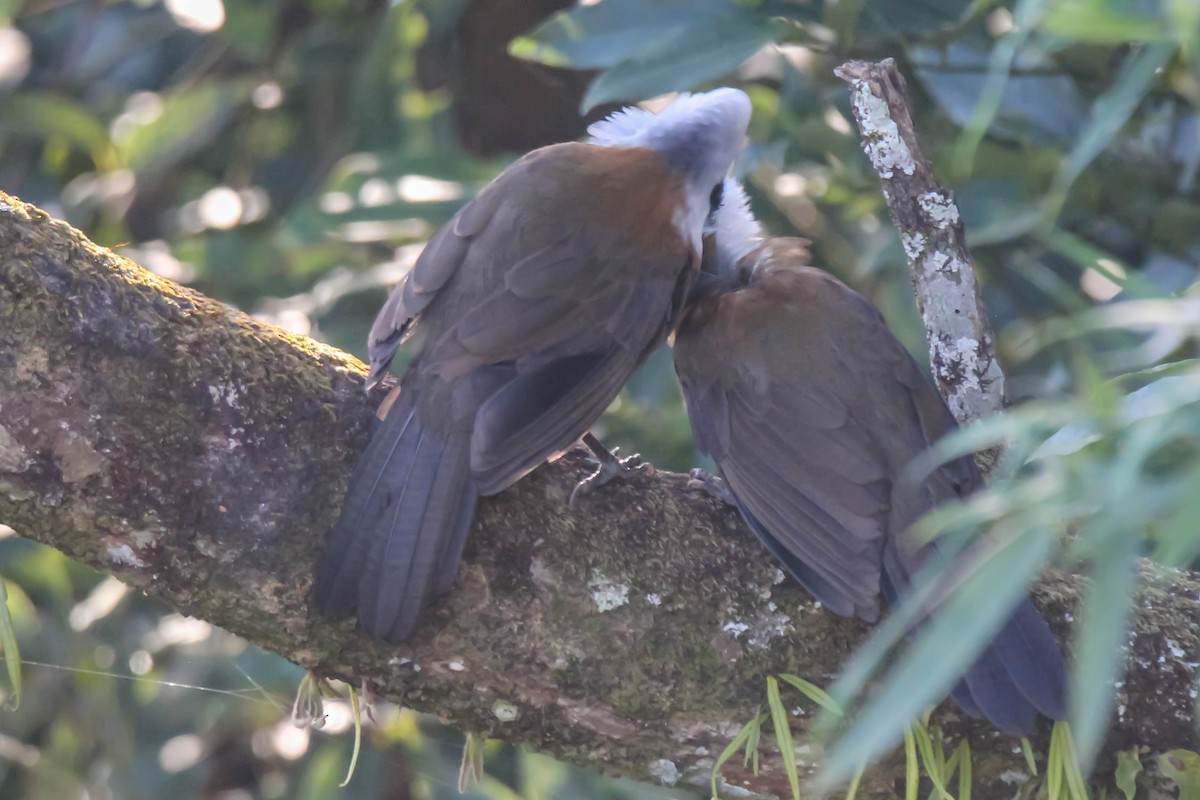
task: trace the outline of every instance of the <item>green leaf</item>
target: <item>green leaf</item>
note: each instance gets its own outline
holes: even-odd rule
[[[868,5],[870,0],[839,0],[834,4],[826,4],[823,23],[835,32],[838,41],[842,47],[848,49],[853,45],[854,37],[854,32],[864,7]]]
[[[325,723],[325,716],[323,704],[322,687],[323,680],[311,671],[307,671],[299,684],[292,708],[291,719],[293,724],[301,728],[322,728]]]
[[[1056,725],[1052,730],[1049,748],[1047,756],[1046,777],[1047,792],[1049,800],[1062,800],[1063,780],[1064,775],[1063,762],[1063,752],[1060,729]]]
[[[971,800],[971,794],[973,778],[973,772],[972,755],[968,739],[962,739],[956,751],[959,763],[958,800]]]
[[[815,703],[840,717],[843,712],[839,705],[820,687],[798,676],[790,674],[780,674],[779,678],[798,690]]]
[[[987,557],[966,568],[963,583],[946,599],[916,635],[912,645],[890,672],[877,694],[829,752],[817,780],[826,789],[842,781],[864,760],[872,761],[886,752],[902,736],[905,723],[917,717],[923,708],[941,700],[1007,620],[1013,609],[1024,597],[1038,570],[1055,550],[1057,538],[1043,530],[1024,528],[1007,541],[991,542],[995,548]],[[840,679],[830,694],[839,701],[858,692],[863,675],[872,671],[863,661],[875,655],[869,643],[851,662],[845,671],[853,677]],[[912,606],[912,598],[902,603],[901,608]]]
[[[1119,286],[1123,295],[1123,299],[1161,297],[1164,293],[1155,287],[1138,272],[1121,263],[1120,257],[1063,228],[1055,227],[1043,232],[1038,238],[1056,252],[1071,260],[1084,269],[1096,271]],[[1115,265],[1117,269],[1113,269],[1110,265]]]
[[[905,477],[911,480],[919,480],[936,470],[939,466],[959,457],[997,446],[1006,445],[1014,438],[1027,436],[1031,431],[1046,430],[1047,434],[1054,429],[1063,427],[1079,416],[1079,409],[1066,404],[1043,402],[1026,403],[1017,411],[1003,412],[978,421],[965,428],[959,429],[941,439],[932,447],[917,457],[905,472]]]
[[[953,800],[945,788],[943,776],[944,765],[934,752],[934,747],[929,735],[928,729],[922,724],[912,726],[911,730],[927,774],[930,778],[938,795],[944,800]]]
[[[634,101],[674,91],[685,90],[728,75],[775,37],[775,33],[769,25],[737,19],[727,20],[714,19],[702,25],[692,26],[685,36],[671,46],[664,46],[645,56],[622,62],[604,71],[593,81],[581,104],[581,110],[585,112],[603,103],[617,100]]]
[[[155,174],[194,155],[198,151],[211,145],[218,132],[225,126],[236,109],[249,98],[254,87],[251,81],[210,82],[173,89],[161,95],[162,109],[151,121],[129,128],[126,134],[118,139],[117,146],[123,160],[139,175]]]
[[[1171,414],[1183,407],[1197,402],[1200,397],[1197,393],[1200,388],[1200,378],[1196,375],[1167,375],[1119,398],[1115,422],[1122,428],[1127,428],[1140,422]],[[1067,424],[1045,440],[1032,455],[1031,459],[1057,458],[1075,453],[1096,442],[1105,438],[1105,433],[1095,420],[1080,420]]]
[[[1035,759],[1032,745],[1027,737],[1021,737],[1020,741],[1022,753],[1031,776],[1038,776],[1038,771],[1037,764]]]
[[[860,767],[855,773],[852,778],[848,788],[845,800],[855,800],[861,780],[865,771],[865,767]]]
[[[348,786],[354,775],[361,749],[362,733],[362,722],[359,698],[357,693],[353,686],[348,687],[354,725],[354,742],[351,759],[344,779],[339,785],[339,789]]]
[[[955,147],[952,162],[952,174],[961,180],[970,174],[978,147],[1000,107],[1005,87],[1019,52],[1053,3],[1048,0],[1018,0],[1013,12],[1013,27],[992,49],[987,77],[974,108]]]
[[[913,729],[916,726],[910,725],[904,729],[904,743],[906,770],[905,771],[906,781],[905,800],[917,800],[920,780],[920,771],[917,751]]]
[[[1090,800],[1090,794],[1083,776],[1080,762],[1075,747],[1072,731],[1069,723],[1062,721],[1056,721],[1053,728],[1060,732],[1065,782],[1068,788],[1068,794],[1071,800]]]
[[[719,800],[718,783],[721,768],[741,747],[746,746],[747,757],[749,757],[751,739],[756,743],[761,726],[768,716],[761,712],[741,727],[739,731],[718,757],[713,766],[711,776],[711,791],[713,800]]]
[[[1113,84],[1093,105],[1088,123],[1076,140],[1052,184],[1044,203],[1045,225],[1048,229],[1065,204],[1069,190],[1083,170],[1106,148],[1125,124],[1146,95],[1157,74],[1169,61],[1177,49],[1174,42],[1162,42],[1143,47],[1130,55],[1123,64]]]
[[[473,733],[468,733],[464,742],[457,786],[459,794],[463,794],[473,785],[481,781],[484,777],[484,740],[480,735]]]
[[[1151,556],[1152,560],[1167,566],[1186,569],[1200,554],[1200,537],[1196,536],[1196,520],[1200,518],[1200,465],[1196,465],[1181,481],[1180,500],[1174,512],[1166,516],[1155,529],[1157,544]]]
[[[1140,760],[1138,748],[1134,748],[1117,752],[1117,766],[1115,772],[1115,783],[1125,796],[1125,800],[1135,800],[1137,789],[1137,776],[1144,770]]]
[[[5,579],[0,578],[0,651],[3,655],[8,676],[12,690],[12,696],[8,706],[15,710],[19,705],[22,688],[21,659],[10,610],[8,606],[8,597]]]
[[[1178,800],[1200,800],[1200,755],[1194,752],[1182,749],[1176,749],[1160,755],[1155,759],[1162,774],[1175,783],[1179,791]]]
[[[71,100],[45,92],[22,92],[0,97],[0,139],[30,139],[36,141],[62,139],[89,153],[98,170],[109,171],[118,167],[117,158],[105,126],[89,109]]]
[[[754,775],[758,775],[760,767],[759,745],[761,736],[761,723],[765,720],[766,714],[760,714],[756,719],[755,723],[751,729],[750,734],[745,743],[743,767],[750,766]]]
[[[593,82],[581,105],[584,112],[604,102],[617,100],[634,101],[668,92],[688,89],[725,76],[777,36],[770,9],[726,0],[695,0],[686,4],[668,0],[608,0],[602,3],[579,6],[555,15],[526,36],[515,39],[508,48],[513,55],[555,66],[605,70]]]
[[[1113,687],[1125,660],[1122,648],[1126,641],[1131,602],[1137,580],[1137,560],[1140,537],[1128,535],[1125,515],[1111,512],[1092,520],[1080,537],[1091,539],[1105,536],[1103,550],[1097,554],[1082,604],[1081,618],[1077,626],[1072,686],[1069,698],[1071,727],[1080,734],[1077,744],[1084,771],[1088,771],[1107,731],[1114,700]],[[1113,510],[1128,506],[1131,500],[1117,492],[1112,495]]]
[[[1133,42],[1158,40],[1170,38],[1170,31],[1164,19],[1136,14],[1138,6],[1119,0],[1058,0],[1046,16],[1042,24],[1045,32],[1068,39],[1095,44],[1122,45]]]
[[[662,51],[682,49],[691,29],[707,21],[732,22],[747,15],[747,10],[728,0],[690,0],[685,4],[663,0],[605,0],[605,2],[578,6],[556,14],[529,33],[514,40],[509,49],[513,55],[555,66],[569,66],[582,69],[603,69]]]
[[[781,701],[778,682],[774,676],[767,676],[767,683],[768,704],[775,734],[777,746],[780,752],[784,767],[792,792],[793,800],[800,800],[799,780],[795,752],[788,714]]]

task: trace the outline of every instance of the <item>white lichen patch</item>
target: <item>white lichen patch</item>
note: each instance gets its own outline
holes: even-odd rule
[[[944,229],[958,222],[960,215],[956,205],[952,199],[937,191],[929,191],[918,196],[917,201],[927,218],[940,229]]]
[[[772,584],[777,585],[781,584],[786,578],[786,574],[780,569],[776,568],[772,580]]]
[[[773,609],[760,612],[756,617],[748,621],[738,620],[725,622],[720,629],[738,640],[743,640],[750,646],[762,649],[768,648],[771,640],[794,632],[794,626],[790,617]]]
[[[460,661],[455,660],[447,663],[447,667],[450,671],[457,672],[461,672],[465,670],[465,665]]]
[[[747,640],[751,646],[766,649],[772,639],[787,635],[795,630],[790,617],[781,613],[767,613],[760,617],[757,625],[753,626],[751,633]]]
[[[20,443],[15,440],[4,427],[0,425],[0,472],[15,473],[21,472],[28,468],[28,454]]]
[[[1011,785],[1025,784],[1029,779],[1029,775],[1021,770],[1014,769],[1010,769],[1001,773],[998,777],[1004,783]]]
[[[718,796],[722,798],[755,798],[762,796],[744,787],[728,783],[723,776],[718,776]],[[697,784],[707,786],[710,778],[706,775],[703,781],[696,781]]]
[[[732,635],[733,639],[738,639],[751,628],[748,623],[731,621],[724,623],[721,630]]]
[[[663,785],[671,787],[675,786],[682,775],[675,763],[667,759],[660,759],[650,764],[648,770],[649,774]]]
[[[891,117],[887,103],[873,93],[866,81],[854,81],[852,96],[862,136],[863,148],[881,178],[891,179],[897,169],[910,176],[915,172],[915,164],[911,151],[901,137],[897,126]]]
[[[656,593],[649,593],[645,595],[645,602],[651,606],[658,607],[662,605],[662,599],[660,595]]]
[[[158,537],[158,533],[151,529],[139,529],[131,532],[129,536],[139,549],[156,546]]]
[[[232,382],[222,382],[218,384],[208,386],[210,396],[214,403],[224,402],[228,406],[232,408],[236,407],[240,392],[239,388]]]
[[[588,587],[591,591],[591,596],[598,610],[603,613],[625,605],[629,602],[629,586],[615,582],[604,575],[598,570],[593,570],[591,578],[588,582]]]
[[[33,346],[27,350],[17,355],[14,367],[14,373],[19,380],[25,382],[33,382],[50,372],[49,361],[49,354],[43,347]]]
[[[517,719],[519,715],[519,709],[513,704],[505,700],[496,700],[493,704],[491,710],[493,715],[501,722],[511,722]]]
[[[85,437],[70,429],[64,420],[59,426],[62,433],[56,436],[51,447],[51,451],[63,477],[64,482],[69,483],[81,482],[103,470],[105,460]]]
[[[905,252],[910,261],[915,261],[920,258],[924,250],[927,239],[922,233],[917,232],[903,234],[901,237],[902,244]]]
[[[987,366],[980,358],[981,348],[978,340],[968,336],[962,336],[952,340],[947,337],[931,337],[931,357],[939,382],[954,387],[946,399],[951,411],[958,420],[974,414],[977,398],[984,393],[982,379],[988,372]]]
[[[949,273],[955,273],[961,270],[961,263],[956,259],[952,260],[950,256],[941,252],[934,252],[929,255],[927,271],[941,272],[945,270]],[[946,269],[949,264],[949,270]]]
[[[147,565],[137,554],[129,544],[125,543],[119,544],[111,544],[107,545],[107,554],[110,560],[114,565],[121,566],[128,566],[138,568],[143,568]]]

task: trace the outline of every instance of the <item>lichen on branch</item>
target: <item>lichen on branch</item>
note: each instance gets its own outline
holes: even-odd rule
[[[166,602],[323,674],[367,678],[381,696],[436,715],[462,729],[529,746],[575,763],[653,781],[706,788],[714,759],[763,701],[765,676],[787,671],[826,684],[868,631],[863,624],[826,614],[781,573],[732,510],[686,489],[688,477],[658,472],[587,496],[576,511],[567,507],[570,490],[589,467],[573,453],[483,503],[454,589],[429,614],[413,639],[399,648],[367,640],[347,621],[332,624],[309,614],[307,600],[315,558],[337,514],[349,472],[368,435],[375,402],[361,391],[365,368],[353,357],[268,326],[143,270],[33,207],[0,193],[0,498],[0,523],[137,586]],[[1139,612],[1134,672],[1126,684],[1112,746],[1194,747],[1188,662],[1196,660],[1197,582],[1186,573]],[[971,734],[977,792],[981,797],[1024,763],[1010,741],[947,710],[939,718],[951,737]],[[732,792],[784,796],[788,790],[779,754],[764,740],[762,770],[757,776],[733,758],[723,773]],[[1079,580],[1063,576],[1042,583],[1037,598],[1060,632],[1076,601]],[[902,756],[868,772],[859,797],[890,797]],[[1178,720],[1159,713],[1164,702],[1184,711]],[[816,756],[807,750],[797,757],[810,769]]]
[[[960,424],[966,424],[991,415],[1004,407],[1004,376],[995,354],[994,339],[953,194],[938,182],[920,148],[909,107],[905,82],[892,59],[877,63],[854,61],[841,65],[835,73],[849,83],[853,113],[860,129],[862,146],[881,181],[885,199],[909,263],[918,305],[925,323],[931,363],[939,389]]]

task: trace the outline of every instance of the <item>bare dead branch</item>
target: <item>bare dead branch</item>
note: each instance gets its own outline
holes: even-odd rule
[[[1004,406],[1004,375],[996,357],[994,339],[953,194],[937,180],[921,151],[913,123],[905,82],[892,59],[877,63],[853,61],[836,68],[835,73],[850,84],[853,112],[860,130],[862,145],[880,179],[890,215],[899,233],[909,263],[918,305],[925,323],[934,375],[941,392],[958,421],[964,425],[997,412]]]

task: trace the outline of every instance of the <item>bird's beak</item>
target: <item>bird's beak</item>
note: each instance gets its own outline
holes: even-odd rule
[[[719,270],[717,250],[717,236],[716,232],[709,232],[702,235],[702,257],[700,271],[703,273],[717,275]]]

